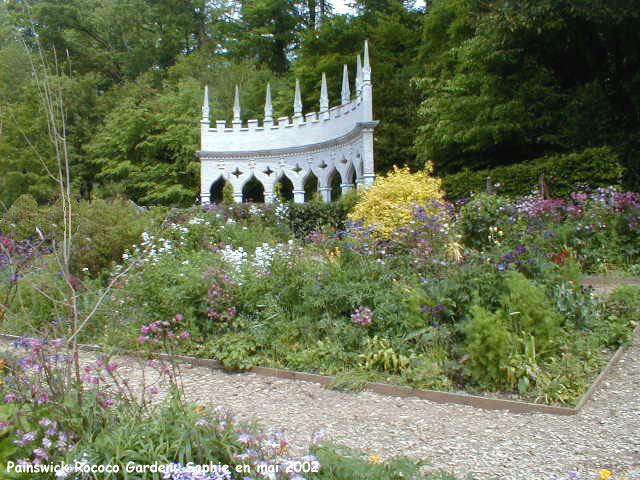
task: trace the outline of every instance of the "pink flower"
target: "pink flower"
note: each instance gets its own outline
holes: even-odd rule
[[[178,314],[175,316],[175,320],[178,322],[183,321],[184,319],[184,315],[182,314]]]
[[[191,335],[190,334],[188,331],[184,331],[180,334],[179,338],[185,340],[185,339],[189,339]]]
[[[138,342],[142,344],[143,343],[149,339],[149,337],[147,336],[142,335],[138,337]]]
[[[109,363],[106,368],[109,373],[113,373],[118,367],[118,364],[114,362],[110,363]]]

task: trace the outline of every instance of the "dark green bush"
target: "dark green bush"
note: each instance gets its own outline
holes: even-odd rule
[[[114,262],[120,262],[123,253],[133,245],[140,242],[142,233],[151,226],[151,219],[149,214],[140,211],[126,199],[118,198],[110,201],[98,200],[80,203],[79,224],[77,230],[72,237],[73,247],[71,262],[72,271],[78,273],[87,268],[92,275],[97,275]]]
[[[510,196],[527,195],[537,186],[541,175],[545,177],[553,197],[565,197],[578,188],[616,185],[620,183],[623,171],[617,155],[612,148],[606,146],[597,148],[588,148],[580,152],[543,157],[529,162],[486,170],[472,171],[466,170],[443,178],[443,184],[447,197],[452,200],[467,197],[473,192],[486,191],[487,176],[491,178],[492,183],[500,183],[499,192]]]
[[[329,203],[324,203],[321,201],[315,201],[304,203],[290,203],[288,223],[296,238],[305,239],[311,232],[329,229],[334,231],[343,229],[349,213],[357,203],[359,195],[357,190],[352,190],[340,198],[337,202]]]
[[[38,206],[36,201],[30,194],[24,194],[17,198],[10,208],[2,217],[0,221],[0,230],[9,237],[15,240],[24,240],[34,233],[36,229],[38,213]]]

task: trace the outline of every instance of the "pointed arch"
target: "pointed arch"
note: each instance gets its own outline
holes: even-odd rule
[[[348,184],[355,185],[357,179],[357,175],[355,166],[354,166],[353,162],[350,162],[348,168],[347,167],[345,178],[343,179],[345,184]]]
[[[287,176],[285,172],[282,172],[278,178],[275,183],[274,191],[279,201],[288,202],[294,199],[293,189],[294,191],[294,185],[291,179]]]
[[[319,182],[318,178],[315,173],[311,169],[303,179],[303,185],[305,193],[304,196],[304,201],[308,202],[312,200],[314,195],[318,192]]]
[[[334,167],[330,173],[329,171],[328,180],[328,187],[330,187],[330,200],[333,202],[337,201],[342,195],[342,187],[341,189],[342,180],[341,176],[337,170]]]
[[[242,187],[242,199],[243,203],[264,203],[265,199],[265,190],[264,186],[261,181],[258,180],[255,175],[251,175],[251,177],[246,181]]]
[[[210,202],[216,204],[222,203],[223,198],[223,193],[226,182],[225,178],[221,175],[212,183],[210,189]]]

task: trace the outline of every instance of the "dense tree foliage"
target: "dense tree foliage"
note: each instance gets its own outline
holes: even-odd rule
[[[637,46],[640,42],[640,4],[637,0],[602,2],[595,0],[534,0],[489,1],[481,0],[442,0],[435,2],[424,26],[421,59],[425,74],[417,81],[425,98],[420,109],[421,119],[417,146],[420,160],[433,160],[439,172],[454,172],[464,167],[481,168],[527,161],[552,153],[568,153],[590,147],[612,146],[627,169],[627,186],[637,188],[639,179],[638,158],[640,115],[640,55]]]
[[[266,82],[271,82],[276,115],[291,114],[295,78],[301,78],[305,111],[317,110],[321,73],[328,74],[332,104],[339,103],[342,65],[348,64],[353,85],[355,58],[368,38],[372,52],[375,116],[381,122],[376,135],[376,166],[381,173],[404,163],[418,170],[431,160],[438,174],[490,168],[603,147],[610,148],[625,168],[626,188],[640,189],[640,51],[640,0],[436,0],[419,9],[409,0],[354,0],[352,15],[335,14],[330,0],[0,0],[0,199],[7,208],[20,194],[29,193],[40,203],[55,200],[54,182],[48,172],[52,158],[45,121],[31,70],[32,61],[39,62],[37,44],[42,45],[45,61],[58,67],[67,105],[67,132],[77,194],[86,197],[122,193],[143,204],[187,205],[195,200],[198,185],[197,128],[203,84],[210,86],[213,118],[230,120],[234,85],[240,85],[244,118],[261,118]]]

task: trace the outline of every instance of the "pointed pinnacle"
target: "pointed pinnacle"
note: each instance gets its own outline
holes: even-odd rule
[[[329,106],[329,102],[327,85],[326,76],[323,71],[322,78],[321,88],[320,103],[320,112],[324,112],[328,111]]]
[[[202,108],[202,119],[204,120],[208,120],[210,115],[209,97],[208,86],[209,85],[205,85],[204,92],[204,96]]]
[[[300,84],[299,79],[296,79],[296,83],[294,101],[294,114],[295,116],[302,115],[303,106],[302,104],[301,95]]]
[[[369,55],[368,41],[366,40],[365,39],[364,51],[364,55],[363,76],[363,82],[370,82],[371,80],[371,68],[370,64]]]
[[[264,122],[273,122],[273,111],[271,91],[270,84],[267,84],[266,97],[264,111]]]
[[[363,75],[362,67],[362,63],[360,54],[358,54],[357,57],[357,63],[356,78],[355,82],[356,84],[356,92],[357,96],[360,96],[362,91]]]
[[[343,105],[349,103],[351,98],[351,94],[349,84],[348,68],[346,64],[343,67],[343,75],[341,95],[341,100]]]
[[[236,85],[235,90],[235,95],[233,111],[233,122],[240,122],[241,120],[241,109],[240,104],[239,89],[238,85]]]

